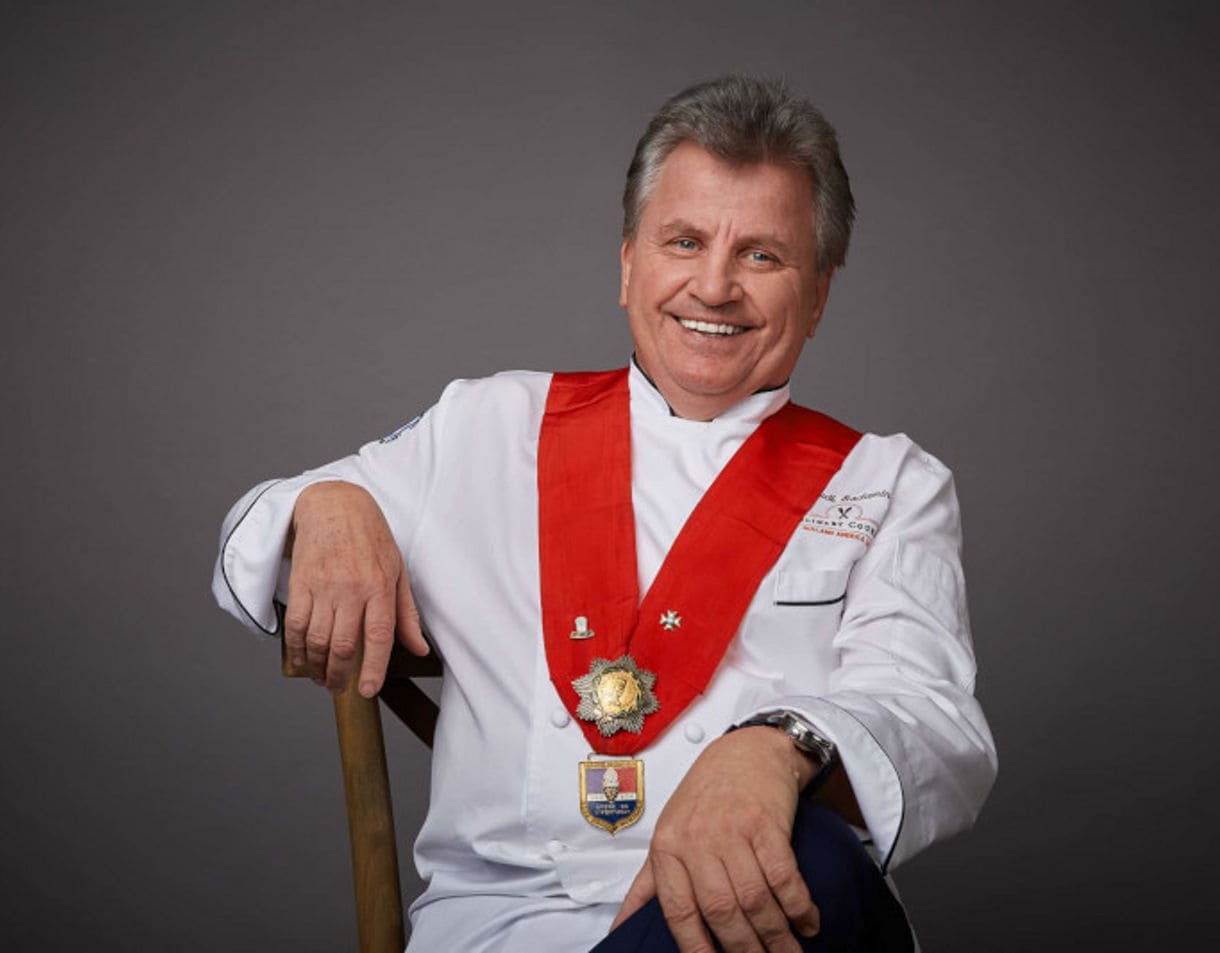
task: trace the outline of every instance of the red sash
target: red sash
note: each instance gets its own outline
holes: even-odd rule
[[[595,658],[613,660],[629,653],[641,670],[654,673],[659,710],[646,716],[640,733],[624,730],[604,738],[594,723],[579,721],[592,748],[601,754],[628,755],[646,748],[706,687],[736,631],[760,583],[861,435],[831,418],[789,403],[763,421],[732,457],[686,521],[643,600],[639,600],[631,485],[630,403],[627,368],[619,371],[555,374],[550,387],[538,446],[541,604],[545,646],[552,682],[574,718],[580,699],[572,680],[589,673]],[[576,618],[584,616],[593,638],[572,638]],[[680,626],[666,628],[661,622],[667,612],[680,616]]]

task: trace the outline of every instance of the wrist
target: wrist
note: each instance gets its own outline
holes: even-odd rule
[[[836,745],[823,735],[799,713],[784,708],[761,713],[729,728],[730,732],[744,728],[768,728],[770,732],[770,744],[783,754],[800,791],[805,794],[811,794],[823,784],[837,765],[838,758]]]

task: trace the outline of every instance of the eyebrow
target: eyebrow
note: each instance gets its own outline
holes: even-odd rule
[[[661,235],[667,237],[680,234],[689,234],[701,236],[705,234],[704,230],[684,219],[678,218],[661,223],[658,230]]]

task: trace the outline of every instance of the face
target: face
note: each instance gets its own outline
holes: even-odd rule
[[[620,304],[627,310],[638,362],[679,416],[709,420],[757,390],[782,384],[790,376],[805,341],[813,336],[827,298],[830,275],[816,270],[812,185],[801,169],[770,163],[731,165],[689,141],[676,147],[663,163],[635,234],[622,244]]]

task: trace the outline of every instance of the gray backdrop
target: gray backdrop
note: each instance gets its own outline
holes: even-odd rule
[[[277,651],[216,611],[207,591],[221,515],[249,484],[339,456],[426,408],[447,380],[512,367],[592,369],[623,364],[630,344],[616,301],[619,192],[629,152],[653,108],[680,86],[734,68],[781,73],[820,103],[839,128],[861,213],[851,256],[795,383],[797,397],[867,430],[908,432],[956,469],[963,506],[981,693],[1000,747],[1000,780],[976,830],[913,861],[897,875],[928,951],[1186,948],[1185,936],[1220,924],[1202,883],[1215,844],[1216,726],[1216,316],[1218,90],[1216,18],[1204,4],[964,3],[619,3],[424,4],[6,3],[0,8],[0,268],[4,317],[4,616],[2,942],[7,949],[332,951],[355,947],[347,849],[329,698],[308,684],[280,680]],[[402,844],[407,845],[426,801],[427,753],[404,731],[390,741]]]

